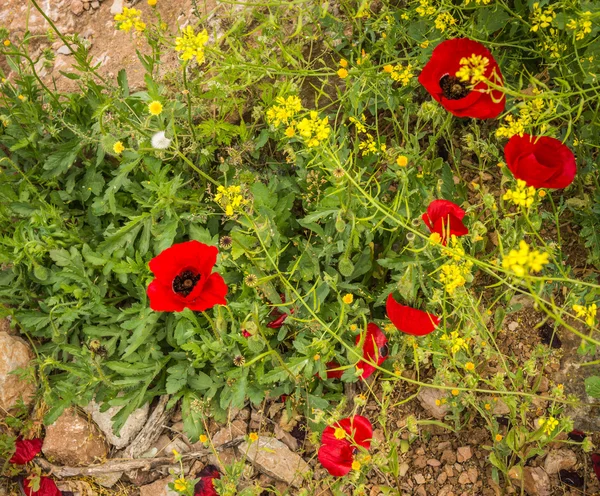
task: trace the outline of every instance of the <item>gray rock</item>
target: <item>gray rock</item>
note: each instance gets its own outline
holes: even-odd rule
[[[300,487],[304,475],[308,474],[310,468],[306,462],[297,454],[293,452],[282,442],[272,437],[261,436],[257,441],[251,443],[247,442],[242,443],[238,448],[240,454],[245,455],[258,470],[275,479],[279,480],[296,487]]]
[[[576,455],[572,450],[566,449],[560,449],[558,450],[550,451],[547,456],[544,462],[544,468],[548,475],[556,474],[561,470],[571,470],[577,463],[577,459]]]
[[[140,487],[140,496],[177,496],[180,494],[168,488],[169,483],[174,481],[173,475],[168,477],[154,482],[154,483],[146,485]]]
[[[23,340],[18,337],[9,335],[7,332],[0,332],[0,419],[4,416],[6,412],[12,409],[21,397],[26,404],[30,404],[36,387],[31,383],[12,373],[19,369],[26,368],[33,357],[33,354],[29,345]]]
[[[123,474],[123,472],[114,472],[100,475],[94,477],[95,482],[100,485],[107,488],[111,488],[119,481]]]
[[[110,13],[114,15],[119,14],[123,12],[124,4],[124,0],[114,0],[110,10]]]
[[[112,418],[120,411],[122,407],[112,407],[104,412],[100,412],[100,405],[93,401],[83,409],[92,416],[92,418],[106,437],[107,441],[118,449],[122,449],[128,445],[139,432],[146,422],[149,411],[149,403],[131,413],[122,427],[118,437],[113,432],[113,423]]]
[[[72,55],[72,53],[70,49],[65,45],[63,45],[59,47],[57,51],[57,54],[66,55]]]
[[[422,387],[418,394],[417,398],[424,409],[433,417],[437,419],[444,419],[449,410],[449,407],[447,403],[436,404],[436,399],[440,402],[446,399],[448,393],[444,390],[434,388]]]

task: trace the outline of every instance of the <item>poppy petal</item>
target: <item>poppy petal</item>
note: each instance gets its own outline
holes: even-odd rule
[[[218,496],[213,481],[215,479],[219,479],[221,475],[217,468],[213,465],[206,465],[197,475],[199,478],[199,480],[196,484],[194,490],[194,496]]]
[[[441,236],[444,246],[451,235],[462,236],[468,234],[469,230],[463,223],[462,219],[465,217],[465,211],[459,205],[447,200],[440,199],[432,201],[429,205],[425,214],[421,217],[431,232],[437,233]]]
[[[336,425],[344,429],[354,441],[357,444],[366,449],[370,448],[373,430],[372,425],[368,418],[356,414],[355,416],[346,418],[339,421]]]
[[[339,442],[335,444],[322,444],[318,451],[318,458],[323,467],[332,475],[338,477],[346,475],[350,472],[354,458],[353,450],[348,442]]]
[[[387,358],[387,338],[385,335],[377,325],[373,323],[368,323],[367,330],[363,346],[363,357],[366,359],[357,363],[357,367],[363,370],[361,375],[362,379],[368,378],[377,369],[371,364],[376,361],[378,366],[382,364]],[[361,335],[356,336],[356,344],[358,345],[361,339]]]
[[[26,496],[62,496],[61,492],[58,488],[53,480],[47,477],[41,476],[40,479],[40,485],[38,490],[34,491],[31,486],[32,482],[30,478],[25,478],[23,481],[23,486],[24,492]]]
[[[179,297],[172,289],[172,287],[167,287],[157,279],[154,279],[147,288],[147,295],[150,300],[150,308],[155,311],[178,312],[182,311],[185,307],[185,303],[183,299]]]
[[[223,279],[222,276],[217,273],[212,273],[205,282],[202,293],[198,297],[193,300],[186,302],[186,306],[192,310],[197,311],[203,311],[217,305],[226,305],[227,303],[225,296],[228,290],[228,288]]]
[[[592,454],[591,457],[594,471],[599,481],[600,481],[600,454]]]
[[[340,367],[339,363],[338,363],[334,361],[331,361],[326,363],[327,373],[327,377],[328,379],[337,378],[341,378],[344,372],[344,370],[334,370]]]
[[[433,332],[440,322],[440,318],[430,313],[399,304],[390,293],[386,302],[386,309],[387,315],[397,329],[404,333],[416,336],[423,336]]]
[[[43,442],[42,439],[35,439],[25,440],[21,438],[18,438],[15,444],[16,448],[15,452],[9,461],[10,463],[23,465],[34,459],[41,450]]]
[[[150,269],[158,279],[162,279],[171,283],[175,276],[183,270],[187,268],[194,268],[200,274],[206,277],[210,274],[216,262],[218,250],[215,246],[209,246],[194,240],[175,244],[164,250],[150,261],[149,265]]]

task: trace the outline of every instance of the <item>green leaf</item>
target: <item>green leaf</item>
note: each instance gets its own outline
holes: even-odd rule
[[[189,367],[187,363],[179,363],[179,364],[172,366],[167,369],[168,374],[166,384],[166,390],[167,394],[174,394],[181,390],[186,384],[188,379],[188,369]]]
[[[214,385],[213,380],[205,373],[197,370],[195,375],[189,375],[187,379],[187,383],[193,390],[198,391],[203,391],[208,389]]]
[[[69,169],[74,162],[82,146],[81,140],[78,138],[76,139],[56,146],[57,151],[48,156],[44,164],[43,168],[46,172],[41,176],[45,179],[53,178],[63,174]]]
[[[127,73],[125,69],[121,69],[118,74],[117,78],[118,84],[121,89],[122,96],[125,98],[129,97],[130,92],[128,82]]]
[[[585,386],[586,394],[596,399],[600,398],[600,376],[591,376],[586,378],[584,382]]]

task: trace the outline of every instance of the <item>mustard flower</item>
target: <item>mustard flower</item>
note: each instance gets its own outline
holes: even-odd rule
[[[175,50],[178,52],[182,52],[180,55],[181,60],[187,61],[192,59],[195,57],[197,62],[200,64],[204,61],[204,46],[208,41],[208,34],[206,28],[197,34],[196,35],[192,26],[187,26],[182,32],[182,36],[176,38]]]

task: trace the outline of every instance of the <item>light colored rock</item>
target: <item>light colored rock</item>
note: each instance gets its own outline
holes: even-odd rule
[[[119,14],[123,12],[124,4],[124,0],[114,0],[110,10],[110,13],[114,15]]]
[[[252,443],[244,442],[238,448],[240,454],[245,454],[258,470],[272,477],[297,487],[301,485],[304,475],[308,473],[310,468],[306,462],[297,454],[293,452],[282,442],[272,437],[261,436],[257,441]]]
[[[63,45],[59,47],[57,51],[57,54],[64,55],[72,55],[72,53],[70,49],[65,45]]]
[[[423,484],[425,484],[426,480],[425,478],[422,474],[418,473],[413,476],[413,477],[416,483],[420,485]]]
[[[468,460],[472,457],[472,451],[470,446],[466,446],[462,447],[457,448],[457,460],[460,464]]]
[[[550,451],[547,456],[544,463],[544,469],[549,476],[557,473],[561,470],[569,470],[575,467],[577,460],[576,454],[572,450],[566,449],[560,449],[558,450]]]
[[[82,0],[72,0],[71,7],[71,11],[73,14],[78,16],[82,14],[84,10],[84,5]]]
[[[292,435],[288,432],[284,431],[278,424],[275,424],[274,431],[275,436],[287,446],[294,452],[298,450],[298,440]]]
[[[100,3],[96,0],[96,1],[91,2],[91,5],[93,9],[98,9],[100,7]]]
[[[447,392],[444,390],[433,388],[428,388],[424,387],[418,392],[417,398],[424,409],[433,417],[437,419],[443,419],[450,409],[447,403],[441,403],[447,396]],[[436,405],[436,399],[440,404],[441,405]]]
[[[178,493],[168,488],[168,484],[174,481],[174,476],[169,476],[169,477],[155,481],[154,483],[146,485],[140,487],[140,496],[178,496]]]
[[[119,481],[123,474],[123,472],[114,472],[100,475],[94,477],[95,482],[100,485],[107,488],[111,488]]]
[[[46,427],[46,434],[42,448],[44,455],[51,461],[67,466],[89,465],[100,460],[105,459],[108,453],[107,445],[102,434],[96,426],[78,414],[74,408],[66,410],[52,425]]]
[[[230,425],[219,430],[212,438],[212,442],[215,447],[219,447],[226,443],[231,441],[235,438],[239,436],[244,436],[247,432],[247,424],[242,420],[234,420]]]
[[[120,431],[119,436],[113,434],[113,423],[112,418],[123,408],[119,406],[112,407],[104,412],[100,412],[100,405],[93,400],[83,409],[91,416],[105,436],[107,441],[117,449],[122,449],[128,445],[143,427],[147,419],[149,411],[149,404],[147,403],[142,407],[137,409],[130,414]]]
[[[508,474],[510,478],[519,482],[519,483],[523,482],[523,486],[526,492],[530,496],[550,496],[552,493],[550,478],[543,468],[539,467],[526,467],[522,469],[519,467],[513,467]]]
[[[5,412],[11,410],[21,397],[26,404],[29,404],[35,391],[35,386],[11,372],[27,367],[33,356],[30,346],[23,340],[15,336],[11,336],[6,332],[0,332],[0,418],[4,416]]]

